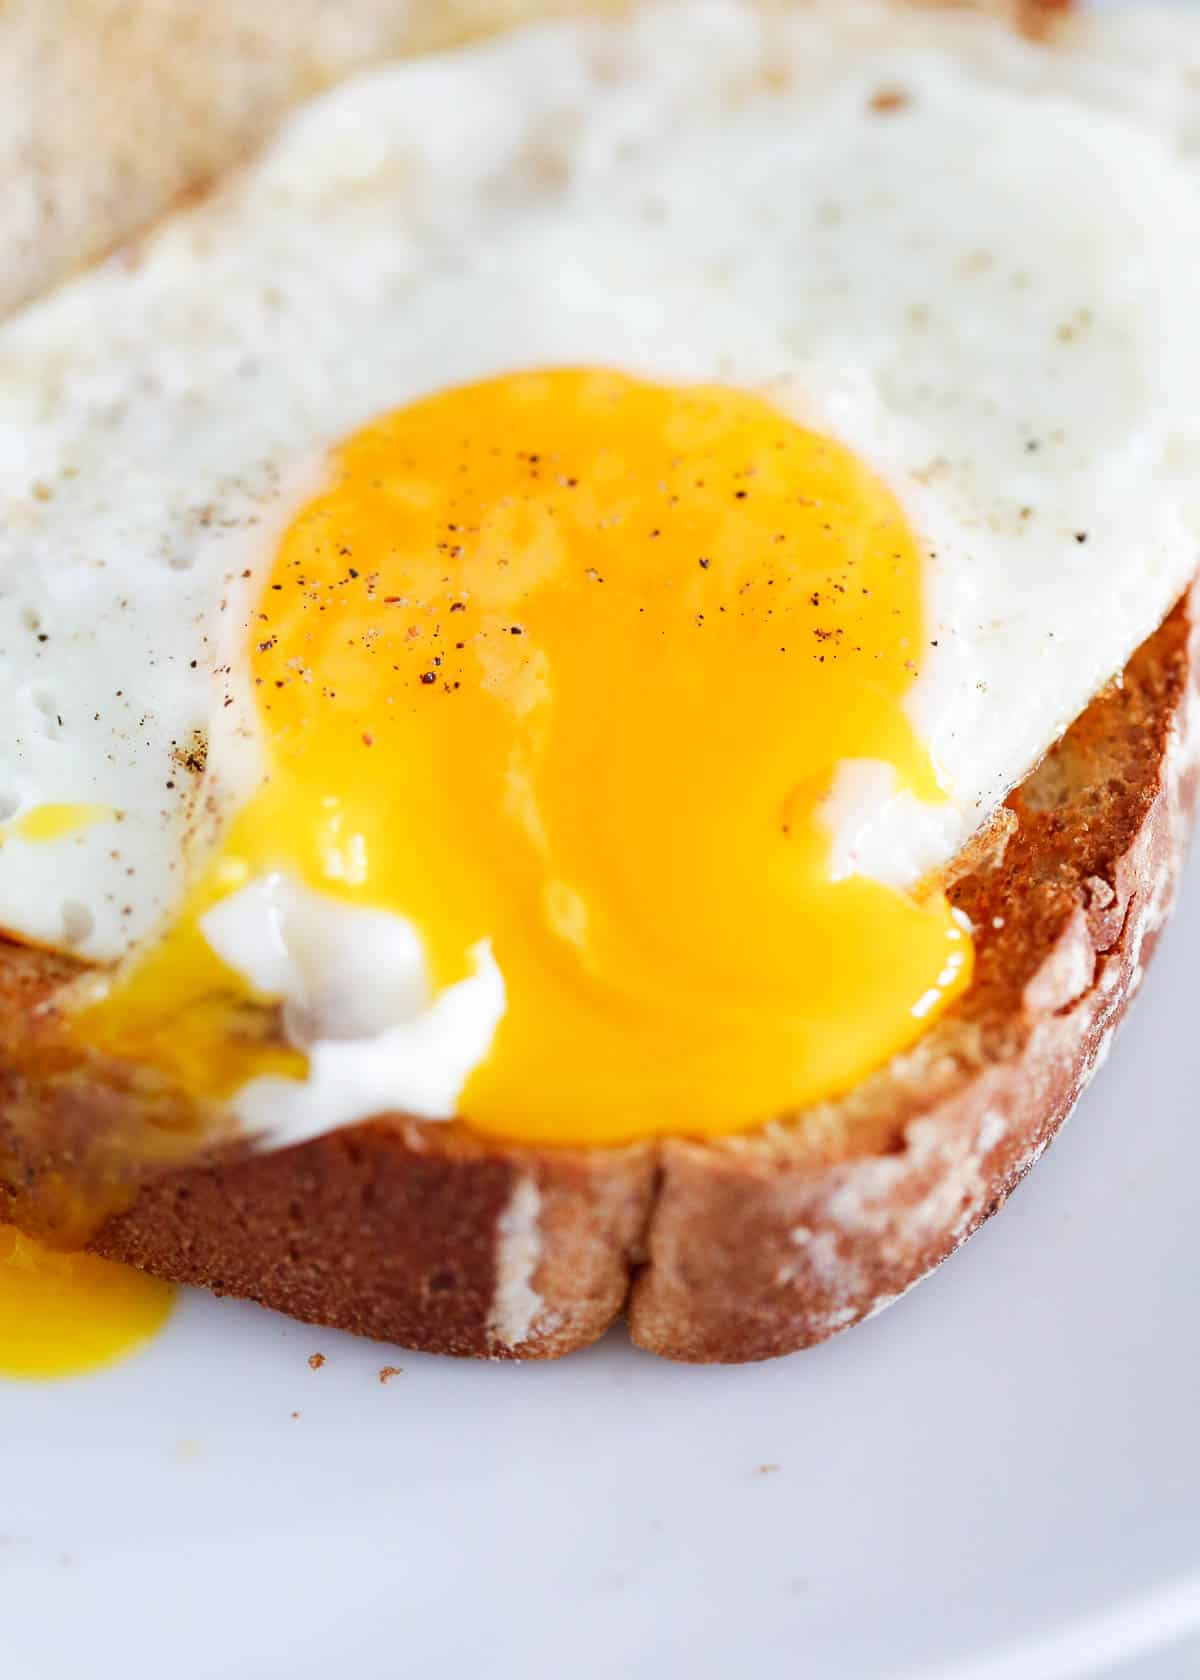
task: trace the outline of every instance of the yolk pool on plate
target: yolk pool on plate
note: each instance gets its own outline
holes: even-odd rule
[[[167,1317],[173,1296],[173,1287],[130,1268],[84,1253],[65,1253],[47,1248],[9,1226],[0,1226],[0,1377],[42,1378],[74,1375],[114,1361],[133,1350],[157,1331]]]
[[[507,1008],[488,1055],[466,1083],[460,1113],[476,1130],[526,1139],[605,1144],[657,1133],[713,1134],[747,1127],[843,1090],[916,1038],[970,979],[971,941],[940,894],[916,898],[861,877],[831,880],[829,836],[817,813],[841,761],[881,759],[918,799],[940,799],[935,769],[904,712],[923,648],[922,552],[890,490],[844,446],[795,424],[760,397],[721,387],[656,385],[602,370],[561,370],[502,377],[429,397],[376,421],[335,452],[328,487],[293,519],[261,589],[247,646],[269,774],[236,816],[173,927],[116,985],[88,1028],[121,1053],[158,1060],[203,1091],[222,1096],[265,1067],[262,1048],[241,1049],[227,1030],[228,1004],[246,990],[206,946],[197,921],[220,896],[257,874],[284,869],[318,890],[408,917],[422,936],[435,988],[470,973],[472,946],[489,939],[506,985]],[[275,1051],[274,1069],[304,1074],[300,1054]]]

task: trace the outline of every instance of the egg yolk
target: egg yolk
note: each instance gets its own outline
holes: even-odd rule
[[[796,424],[759,396],[717,386],[663,386],[602,369],[512,374],[428,397],[374,422],[335,452],[328,484],[291,522],[257,600],[247,652],[269,773],[231,823],[172,929],[119,980],[93,1025],[114,1047],[173,1066],[196,1089],[220,1096],[268,1066],[303,1077],[304,1057],[229,1033],[229,1010],[246,989],[210,950],[197,925],[207,908],[244,881],[277,869],[342,900],[402,914],[420,933],[435,991],[471,973],[473,947],[490,940],[508,1000],[489,1052],[462,1090],[460,1114],[478,1132],[564,1143],[615,1143],[657,1133],[709,1135],[743,1129],[843,1091],[915,1039],[970,980],[970,936],[938,892],[915,897],[857,875],[834,880],[822,803],[845,760],[881,760],[918,800],[941,799],[935,768],[904,710],[923,648],[922,551],[890,490],[843,445]]]
[[[0,828],[0,844],[10,833],[24,840],[36,842],[50,842],[76,833],[98,822],[113,819],[117,814],[111,807],[93,804],[44,803],[32,807],[17,818]]]
[[[26,1378],[61,1377],[83,1373],[127,1355],[152,1335],[164,1323],[173,1299],[172,1287],[135,1270],[85,1253],[63,1253],[48,1248],[8,1226],[0,1226],[0,1376]]]

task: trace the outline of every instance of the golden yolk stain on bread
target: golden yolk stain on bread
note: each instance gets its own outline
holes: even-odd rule
[[[173,1287],[130,1268],[84,1253],[64,1253],[49,1248],[9,1226],[0,1226],[0,1377],[40,1378],[73,1376],[109,1363],[133,1351],[159,1329],[170,1311]]]
[[[420,932],[435,989],[471,973],[473,948],[489,940],[504,980],[508,1004],[489,1051],[462,1091],[461,1116],[478,1131],[529,1140],[606,1144],[659,1133],[710,1135],[744,1128],[843,1091],[915,1039],[970,979],[971,940],[939,893],[915,897],[857,876],[834,881],[820,806],[842,761],[883,760],[918,799],[940,799],[935,768],[904,711],[923,645],[921,549],[890,490],[843,445],[792,422],[759,396],[715,386],[669,386],[586,368],[511,375],[431,396],[376,421],[335,452],[330,482],[291,523],[260,592],[248,647],[269,774],[235,818],[175,927],[115,988],[100,1012],[110,1045],[177,1066],[198,1088],[221,1096],[264,1067],[262,1047],[239,1045],[221,1026],[220,998],[246,991],[206,946],[197,921],[221,895],[274,869],[349,902],[398,912]],[[284,1069],[302,1075],[303,1059],[285,1052]]]

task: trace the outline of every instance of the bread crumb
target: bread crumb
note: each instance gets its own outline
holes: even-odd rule
[[[780,1469],[780,1465],[776,1463],[765,1463],[757,1466],[757,1470],[760,1475],[764,1475],[776,1472]]]
[[[299,1411],[293,1411],[291,1414],[291,1418],[295,1420],[300,1418],[301,1414]]]
[[[314,1371],[319,1369],[326,1363],[324,1353],[318,1352],[314,1352],[308,1358],[309,1367]]]
[[[389,1382],[392,1377],[401,1374],[401,1368],[393,1366],[384,1366],[379,1370],[378,1375],[381,1384],[385,1384]]]

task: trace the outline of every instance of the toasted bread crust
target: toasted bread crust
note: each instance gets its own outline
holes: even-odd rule
[[[890,1149],[816,1163],[785,1134],[708,1146],[671,1140],[660,1151],[661,1186],[648,1230],[646,1263],[633,1286],[628,1317],[635,1342],[671,1358],[706,1361],[754,1360],[806,1346],[881,1309],[934,1267],[999,1208],[1045,1148],[1107,1053],[1169,912],[1198,785],[1193,606],[1182,602],[1161,630],[1134,655],[1120,684],[1098,699],[1008,803],[1018,822],[1002,863],[966,876],[951,893],[976,926],[977,980],[965,1000],[920,1046],[912,1068],[887,1071],[877,1100],[895,1108]]]
[[[1106,1052],[1168,912],[1197,784],[1194,617],[1185,600],[1009,801],[1015,828],[1002,859],[990,852],[951,890],[976,927],[977,982],[919,1045],[844,1099],[746,1136],[705,1143],[672,1140],[610,1151],[503,1146],[471,1135],[464,1127],[385,1117],[283,1151],[227,1159],[159,1177],[94,1237],[95,1250],[166,1277],[253,1299],[297,1317],[439,1353],[551,1358],[596,1339],[626,1307],[635,1341],[670,1358],[701,1361],[757,1360],[811,1344],[877,1310],[921,1278],[999,1207],[1051,1138]],[[15,945],[0,948],[0,1022],[21,1008],[36,1030],[0,1044],[5,1148],[11,1161],[31,1136],[59,1139],[51,1173],[69,1172],[70,1141],[84,1124],[111,1129],[146,1099],[63,1045],[52,1003],[65,960]],[[10,1212],[29,1223],[25,1201],[9,1197]],[[26,1155],[26,1180],[37,1185],[39,1164]]]
[[[295,1149],[178,1175],[147,1188],[129,1213],[111,1222],[94,1241],[97,1251],[178,1281],[256,1300],[302,1319],[430,1351],[465,1356],[558,1355],[596,1339],[622,1310],[631,1263],[650,1204],[654,1165],[650,1150],[595,1151],[499,1149],[457,1127],[382,1120],[327,1135]]]

